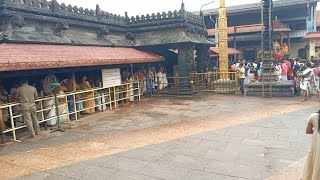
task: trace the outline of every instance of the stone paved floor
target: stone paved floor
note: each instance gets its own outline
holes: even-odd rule
[[[109,111],[83,118],[82,123],[76,123],[67,133],[48,133],[35,139],[26,139],[21,143],[8,144],[2,147],[0,154],[0,179],[12,178],[17,179],[118,179],[124,180],[157,179],[211,179],[223,180],[248,179],[289,179],[299,179],[304,157],[306,153],[310,138],[304,132],[306,119],[310,113],[318,110],[318,99],[303,103],[296,99],[266,99],[215,95],[217,96],[204,96],[193,99],[150,99],[138,104],[131,105],[115,111]]]

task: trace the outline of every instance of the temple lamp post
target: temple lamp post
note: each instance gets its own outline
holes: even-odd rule
[[[200,11],[200,15],[202,15],[203,11],[202,13],[202,8],[205,6],[215,3],[215,1],[210,1],[212,2],[209,2],[205,4],[201,5]]]

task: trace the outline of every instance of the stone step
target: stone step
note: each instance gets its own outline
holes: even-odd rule
[[[295,96],[291,91],[285,92],[274,92],[273,90],[272,95],[272,97],[291,97]],[[262,96],[262,91],[258,92],[259,91],[247,91],[245,94],[245,96],[250,96],[257,97]],[[265,91],[264,96],[265,97],[270,97],[270,90],[269,92]]]
[[[275,97],[290,97],[294,96],[293,91],[292,93],[293,83],[292,81],[282,81],[280,82],[273,82],[271,83],[272,87],[272,96]],[[247,85],[245,85],[245,95],[248,96],[261,96],[262,94],[262,83],[260,82],[256,83],[252,83]],[[270,82],[265,81],[264,86],[265,97],[268,97],[270,94]]]

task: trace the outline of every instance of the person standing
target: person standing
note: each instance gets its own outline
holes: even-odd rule
[[[319,113],[312,113],[308,119],[307,122],[306,134],[312,134],[312,140],[311,145],[308,151],[304,169],[303,174],[302,180],[319,180],[320,178],[320,126],[319,128],[320,120],[320,111],[317,112]]]
[[[284,60],[281,66],[282,71],[281,74],[282,75],[281,80],[283,81],[287,81],[288,79],[288,72],[289,68],[285,61]]]
[[[19,99],[21,106],[21,110],[22,116],[27,125],[27,127],[33,138],[36,135],[40,135],[40,130],[38,118],[37,119],[36,106],[35,101],[38,97],[37,91],[35,87],[28,85],[28,81],[26,80],[22,80],[22,86],[17,89],[16,98]]]
[[[320,96],[320,67],[319,65],[315,65],[317,66],[314,68],[314,79],[313,83],[314,81],[314,86],[318,94],[318,99]]]
[[[240,62],[239,67],[237,70],[240,84],[240,90],[243,95],[244,92],[244,87],[245,73],[245,68],[243,67],[243,63],[241,63]]]
[[[164,79],[162,66],[156,76],[156,81],[158,85],[158,90],[160,90],[160,91],[164,89]]]
[[[306,69],[302,72],[301,76],[302,78],[300,82],[300,87],[303,92],[303,97],[305,98],[301,101],[303,102],[307,100],[307,98],[309,95],[311,91],[311,83],[314,73],[312,72],[314,72],[312,68],[311,69],[311,65],[310,62],[307,62],[306,65]]]
[[[250,76],[249,78],[250,72],[250,68],[251,70],[249,63],[245,63],[243,67],[244,67],[245,71],[244,75],[245,75],[244,85],[245,84],[249,84],[250,82]]]
[[[293,80],[292,64],[289,60],[288,60],[283,61],[285,62],[288,68],[287,75],[287,80]]]
[[[95,107],[94,96],[93,91],[89,91],[91,90],[91,86],[88,80],[87,81],[87,76],[84,76],[82,80],[81,87],[82,90],[87,92],[82,93],[83,102],[84,108],[83,113],[86,114],[93,114],[95,111]]]

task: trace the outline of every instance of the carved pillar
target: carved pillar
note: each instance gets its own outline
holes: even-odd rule
[[[209,46],[205,45],[200,45],[196,47],[196,58],[197,72],[206,72],[208,70],[209,66],[210,57]]]
[[[218,22],[219,40],[219,68],[220,72],[228,72],[228,41],[227,22],[226,11],[225,0],[219,0],[219,15]],[[226,73],[224,74],[222,74],[221,79],[228,79],[228,74]]]
[[[178,48],[178,64],[175,69],[175,74],[177,74],[181,77],[189,77],[191,72],[195,71],[196,67],[194,55],[194,47],[190,46],[182,46]]]
[[[51,4],[52,2],[52,7],[51,5],[52,9],[53,14],[54,13],[60,11],[59,6],[60,6],[58,2],[56,1],[58,0],[52,0]]]
[[[96,8],[96,16],[98,20],[101,20],[101,12],[100,7],[97,3]]]

